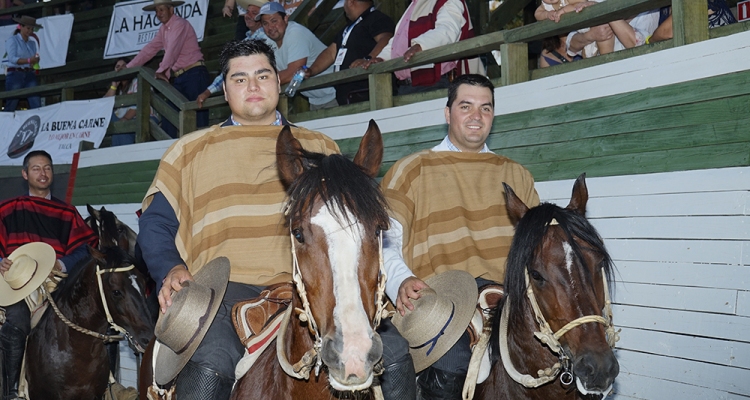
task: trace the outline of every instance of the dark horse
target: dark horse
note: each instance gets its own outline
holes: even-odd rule
[[[120,247],[128,253],[131,257],[135,257],[135,247],[137,234],[128,226],[119,220],[114,213],[103,207],[98,210],[94,209],[91,205],[87,204],[87,209],[90,215],[85,221],[99,237],[100,250],[105,247],[114,246]]]
[[[300,279],[289,310],[290,316],[286,328],[279,331],[276,346],[269,346],[252,368],[237,382],[232,399],[326,399],[366,395],[375,375],[375,368],[382,355],[382,342],[375,331],[382,305],[382,286],[379,280],[380,232],[388,227],[388,218],[384,199],[375,180],[382,160],[383,142],[377,125],[371,120],[370,125],[361,142],[353,163],[341,155],[326,156],[305,151],[287,128],[281,131],[277,143],[277,164],[282,182],[288,187],[289,201],[287,211],[288,222]],[[309,355],[306,373],[289,376],[290,366]],[[306,310],[308,324],[290,313],[295,309]],[[316,363],[323,366],[320,375],[309,373]]]
[[[612,324],[608,282],[612,282],[612,263],[601,238],[584,216],[588,196],[584,174],[575,181],[570,204],[564,209],[547,202],[529,210],[506,184],[508,214],[516,229],[507,262],[505,284],[506,297],[499,315],[494,318],[491,337],[492,370],[487,381],[477,387],[476,399],[597,399],[609,393],[620,367],[612,351],[617,335]],[[537,371],[546,369],[546,373],[537,378]]]
[[[38,324],[31,332],[28,340],[26,356],[26,376],[31,400],[71,399],[100,399],[107,388],[109,372],[107,356],[103,339],[92,335],[104,335],[110,325],[107,318],[107,312],[111,315],[113,322],[127,331],[133,344],[142,350],[152,337],[154,327],[147,308],[144,293],[144,279],[132,266],[133,260],[119,247],[108,247],[102,252],[95,249],[89,249],[92,257],[88,263],[75,271],[64,280],[52,296],[60,311],[67,320],[90,333],[84,333],[68,325],[57,315],[51,306],[45,311]],[[106,300],[106,307],[103,303],[102,295]]]

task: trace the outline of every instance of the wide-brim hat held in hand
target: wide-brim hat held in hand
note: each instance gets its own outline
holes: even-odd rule
[[[478,296],[478,291],[475,279],[468,273],[464,271],[448,271],[428,278],[424,282],[430,287],[420,291],[421,297],[411,301],[414,306],[414,310],[407,310],[403,317],[398,312],[392,317],[392,322],[404,338],[408,341],[416,372],[420,372],[432,364],[445,354],[460,338],[468,326],[474,314]]]
[[[177,6],[184,4],[184,1],[159,0],[154,0],[154,4],[151,4],[143,7],[144,12],[145,11],[155,11],[156,7],[160,5],[164,5]]]
[[[13,20],[14,21],[22,25],[27,26],[32,26],[35,28],[40,29],[44,28],[42,26],[36,23],[36,19],[32,17],[28,16],[21,16],[19,17],[14,17]]]
[[[197,349],[211,325],[222,302],[228,283],[230,272],[230,263],[226,257],[218,257],[207,264],[192,276],[194,280],[183,283],[183,288],[172,295],[172,305],[166,309],[166,313],[160,315],[155,327],[158,348],[154,352],[156,359],[154,371],[154,376],[157,384],[164,385],[174,379],[184,367]]]
[[[3,279],[0,279],[0,306],[8,306],[16,303],[32,293],[41,286],[54,267],[56,260],[56,251],[48,244],[40,242],[33,242],[22,246],[13,251],[8,257],[12,262],[10,269],[3,274]]]

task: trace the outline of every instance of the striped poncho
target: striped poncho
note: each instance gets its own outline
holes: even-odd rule
[[[227,256],[231,264],[231,281],[255,285],[264,285],[291,280],[291,253],[289,231],[284,225],[283,210],[286,194],[278,176],[276,161],[276,140],[282,126],[218,126],[189,134],[173,144],[164,154],[153,182],[148,190],[142,205],[145,211],[156,192],[161,192],[173,208],[180,225],[174,243],[192,274],[215,257]],[[292,132],[306,150],[326,154],[339,153],[339,148],[333,140],[319,133],[292,127]]]
[[[418,278],[424,279],[434,274],[450,270],[464,270],[475,276],[499,282],[504,280],[505,264],[514,232],[506,211],[503,182],[509,184],[520,198],[530,207],[539,203],[532,175],[521,165],[507,158],[491,153],[468,153],[425,150],[399,160],[388,172],[381,183],[393,217],[403,225],[403,256],[407,265]]]
[[[0,258],[5,258],[22,245],[33,242],[43,242],[53,246],[58,259],[68,255],[81,245],[87,244],[93,247],[97,247],[98,239],[93,231],[84,221],[74,206],[68,204],[56,198],[49,199],[28,195],[16,197],[0,204]]]

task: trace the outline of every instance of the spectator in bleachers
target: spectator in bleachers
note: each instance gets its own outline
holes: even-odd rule
[[[39,29],[43,27],[36,23],[36,19],[28,16],[23,16],[12,19],[19,24],[11,37],[6,40],[5,45],[7,55],[5,88],[9,91],[38,86],[35,67],[39,62],[39,40],[33,29]],[[41,96],[35,95],[27,98],[29,109],[39,108],[41,104]],[[6,100],[4,111],[14,112],[18,105],[19,99],[15,98]]]
[[[537,21],[548,20],[559,22],[561,16],[566,13],[581,12],[584,8],[605,0],[586,1],[580,0],[543,0],[535,12],[535,17]],[[596,42],[590,45],[595,50],[590,50],[592,55],[597,49],[599,54],[604,54],[611,53],[614,48],[614,36],[607,40]],[[589,28],[583,28],[577,32],[583,33],[587,32]]]
[[[465,0],[413,0],[398,23],[394,36],[377,57],[363,66],[366,68],[373,63],[400,57],[408,62],[414,54],[422,51],[457,42],[474,36],[474,32]],[[396,72],[399,95],[421,92],[437,88],[447,88],[453,77],[461,74],[472,73],[484,74],[484,67],[478,58],[474,58],[421,66]]]
[[[713,28],[727,25],[738,22],[725,0],[708,0],[708,22],[709,28]],[[660,24],[648,41],[648,43],[652,43],[665,40],[672,39],[673,35],[672,22],[671,7],[667,7],[667,18],[662,22]]]
[[[12,18],[13,18],[13,14],[6,14],[4,15],[0,15],[0,26],[5,26],[12,25],[15,23]],[[21,0],[0,0],[0,10],[17,6],[16,2]]]
[[[658,26],[659,18],[659,9],[647,11],[630,18],[623,20],[613,21],[605,25],[592,28],[587,32],[572,32],[568,35],[566,43],[568,54],[572,56],[583,54],[585,58],[592,57],[598,53],[590,53],[591,43],[602,41],[608,35],[614,35],[614,51],[617,51],[642,45],[646,43],[646,39],[651,36]]]
[[[278,50],[275,54],[279,78],[282,85],[290,82],[294,74],[304,66],[314,64],[318,56],[327,48],[310,30],[295,22],[289,21],[284,9],[279,3],[270,2],[263,5],[256,20],[260,20],[266,35],[277,44]],[[336,98],[336,93],[333,87],[303,91],[302,94],[308,98],[311,110],[315,110],[334,107],[338,105]],[[322,73],[329,73],[333,71],[332,65]]]
[[[151,60],[160,50],[164,49],[164,55],[156,72],[156,78],[169,82],[173,74],[172,85],[189,100],[195,100],[208,85],[210,81],[208,71],[205,66],[203,55],[199,47],[195,31],[188,21],[174,14],[174,7],[181,5],[185,1],[154,0],[154,4],[143,7],[143,11],[156,11],[156,16],[162,25],[150,43],[141,49],[135,58],[127,64],[128,68],[140,66]],[[197,111],[197,127],[208,127],[208,110]],[[164,118],[162,126],[167,134],[174,138],[178,137],[176,128]]]
[[[103,97],[109,97],[117,95],[132,94],[137,93],[138,89],[138,77],[119,81],[113,81]],[[131,120],[137,117],[137,107],[133,105],[126,107],[121,107],[114,109],[110,122],[112,123],[121,120]],[[130,133],[113,134],[111,146],[117,146],[135,143],[135,132]],[[125,68],[130,59],[122,57],[117,60],[114,69],[117,73]],[[154,109],[150,108],[150,117],[155,123],[159,124],[159,118]]]
[[[539,68],[543,68],[575,61],[582,60],[582,55],[571,56],[566,53],[565,40],[566,35],[562,36],[555,36],[547,38],[542,41],[542,52],[539,58]]]
[[[345,0],[343,7],[349,23],[337,36],[333,43],[323,52],[319,56],[309,69],[309,75],[314,76],[334,65],[334,72],[347,69],[360,67],[379,54],[393,35],[396,26],[391,18],[374,7],[372,0]],[[363,80],[335,85],[337,101],[340,105],[354,103],[368,100],[368,80]]]
[[[242,40],[258,39],[263,40],[271,47],[275,53],[278,49],[276,43],[265,35],[261,22],[256,20],[261,6],[269,1],[267,0],[238,0],[238,5],[246,10],[246,12],[243,17],[244,24],[246,25],[247,30]],[[214,80],[196,99],[199,107],[203,107],[203,102],[213,94],[221,92],[223,89],[224,76],[220,73]]]
[[[237,4],[238,17],[237,22],[235,33],[235,40],[240,40],[244,39],[248,30],[245,21],[245,16],[247,11],[246,7],[240,4]],[[226,0],[224,5],[222,9],[222,13],[224,17],[231,18],[235,7],[235,0]]]

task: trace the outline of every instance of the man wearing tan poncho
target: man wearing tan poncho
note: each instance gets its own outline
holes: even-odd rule
[[[231,265],[230,281],[220,308],[200,345],[177,377],[175,397],[182,400],[200,399],[225,400],[229,398],[235,379],[235,366],[246,350],[235,333],[229,312],[236,302],[256,297],[267,285],[291,280],[291,251],[288,231],[283,224],[283,210],[286,194],[278,175],[276,164],[276,141],[282,125],[290,125],[276,110],[280,87],[273,51],[260,39],[228,43],[221,55],[221,67],[224,78],[224,93],[233,114],[223,124],[189,134],[172,145],[163,156],[153,182],[144,199],[138,241],[150,273],[158,285],[161,313],[171,306],[173,293],[182,289],[182,283],[192,279],[199,268],[218,256],[228,257]],[[306,150],[326,154],[339,153],[337,144],[323,134],[292,126],[292,132]],[[389,339],[381,333],[383,341],[408,356],[408,344],[400,336]],[[388,390],[384,381],[381,385],[388,400]],[[384,363],[389,359],[384,351]]]
[[[410,299],[420,298],[418,291],[428,286],[421,280],[448,270],[463,270],[473,274],[479,286],[491,281],[503,283],[505,264],[514,231],[507,214],[502,183],[506,182],[529,207],[536,206],[539,202],[532,175],[520,164],[490,151],[486,144],[494,116],[494,87],[486,77],[479,75],[464,75],[451,82],[445,114],[450,130],[443,142],[431,149],[415,153],[400,160],[388,171],[381,184],[392,212],[391,226],[386,235],[384,254],[386,269],[399,272],[388,277],[386,292],[391,300],[396,300],[397,309],[403,316],[405,307],[413,309]],[[418,383],[422,399],[461,399],[461,393],[471,355],[468,335],[464,335],[452,348],[436,362],[419,374]]]

